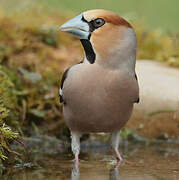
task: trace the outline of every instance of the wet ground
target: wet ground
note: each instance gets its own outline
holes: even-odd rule
[[[120,149],[125,160],[119,167],[116,167],[116,161],[109,147],[104,145],[93,147],[82,148],[82,152],[79,159],[81,159],[79,168],[75,168],[73,165],[72,157],[71,153],[65,153],[57,154],[49,156],[40,156],[36,155],[36,159],[35,163],[30,163],[24,164],[24,168],[18,164],[13,168],[8,171],[0,180],[179,180],[179,145],[173,145],[169,144],[165,145],[161,144],[159,145],[154,145],[150,146],[142,145],[127,145],[120,148]]]

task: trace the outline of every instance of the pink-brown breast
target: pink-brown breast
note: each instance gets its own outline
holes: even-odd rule
[[[126,73],[121,71],[107,71],[104,69],[102,69],[99,65],[81,64],[75,66],[71,71],[68,76],[64,84],[63,93],[66,103],[63,108],[64,118],[70,130],[84,133],[97,132],[111,132],[119,130],[123,127],[130,118],[136,96],[138,96],[138,88],[137,81],[133,77]]]

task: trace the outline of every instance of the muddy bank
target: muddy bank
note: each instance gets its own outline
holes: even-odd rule
[[[140,87],[140,103],[135,105],[135,107],[133,115],[127,126],[135,131],[140,135],[145,136],[151,138],[169,138],[167,137],[175,138],[179,137],[179,70],[175,68],[168,67],[162,63],[152,61],[142,60],[137,61],[136,71]]]

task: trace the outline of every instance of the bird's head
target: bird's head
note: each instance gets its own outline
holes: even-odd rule
[[[123,63],[121,62],[130,61],[130,59],[134,59],[132,64],[135,66],[136,50],[137,45],[136,40],[136,36],[135,32],[130,24],[126,20],[114,13],[106,10],[96,9],[98,10],[91,10],[84,12],[81,14],[63,24],[60,28],[60,30],[70,33],[74,35],[80,39],[84,48],[87,60],[92,64],[96,62],[100,64],[117,67],[117,65]]]

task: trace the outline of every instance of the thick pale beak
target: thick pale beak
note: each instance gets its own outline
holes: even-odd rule
[[[82,39],[88,39],[88,38],[90,34],[88,22],[87,24],[86,22],[82,20],[82,16],[83,17],[81,13],[80,15],[79,15],[63,24],[64,25],[61,25],[59,29],[62,31],[67,32],[74,35],[79,38]]]

